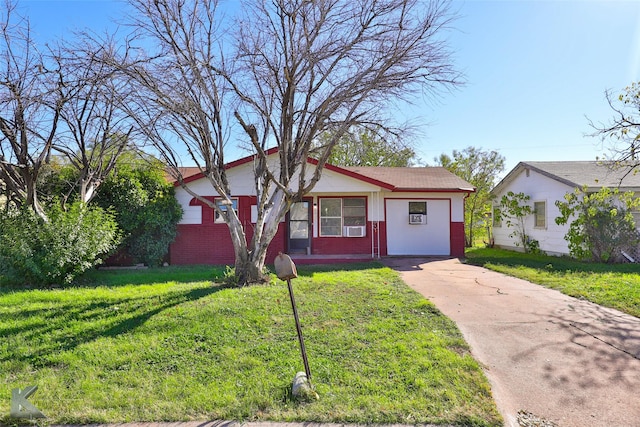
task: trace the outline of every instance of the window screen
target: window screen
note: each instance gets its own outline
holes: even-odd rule
[[[534,202],[535,228],[542,228],[546,227],[546,202],[542,201],[543,202]]]
[[[427,213],[427,202],[425,201],[422,201],[418,202],[409,202],[409,214],[421,214],[426,215]]]

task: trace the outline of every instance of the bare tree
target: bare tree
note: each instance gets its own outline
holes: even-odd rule
[[[113,54],[111,40],[104,40],[99,44],[92,42],[89,36],[80,34],[77,42],[73,45],[66,44],[60,61],[66,81],[75,88],[73,96],[69,98],[60,112],[61,123],[59,135],[52,148],[64,155],[77,171],[76,182],[70,183],[67,192],[63,196],[63,201],[67,200],[71,194],[77,191],[82,202],[89,203],[94,197],[99,186],[115,166],[119,157],[130,144],[130,138],[134,128],[127,114],[118,106],[127,101],[128,91],[116,70],[110,65]]]
[[[611,160],[614,168],[625,168],[630,173],[640,166],[640,84],[635,82],[625,88],[623,92],[616,97],[611,91],[606,91],[605,95],[608,103],[613,112],[613,116],[609,122],[596,124],[592,120],[588,121],[594,132],[589,136],[600,137],[604,147],[610,150],[605,160]]]
[[[67,98],[59,63],[51,51],[46,54],[39,52],[31,36],[31,30],[28,21],[15,15],[15,5],[9,0],[4,3],[4,14],[0,20],[0,179],[4,182],[8,198],[18,204],[32,207],[39,216],[46,220],[46,215],[38,199],[36,184],[40,171],[49,158],[59,122],[61,110]]]
[[[364,123],[386,125],[388,119],[381,114],[387,106],[422,91],[429,96],[445,87],[457,84],[458,75],[453,70],[442,36],[451,19],[447,0],[301,0],[245,1],[233,24],[221,29],[223,12],[231,13],[230,9],[220,10],[214,0],[131,0],[138,13],[134,23],[145,43],[153,42],[158,50],[144,56],[130,48],[120,60],[140,97],[131,112],[166,160],[177,169],[180,163],[177,143],[201,169],[217,193],[230,204],[230,190],[224,165],[230,111],[239,125],[254,156],[255,189],[258,201],[258,214],[251,242],[247,242],[241,222],[231,208],[224,217],[229,227],[235,251],[235,268],[240,284],[260,280],[268,246],[290,206],[310,191],[318,181],[334,146],[351,127]],[[175,176],[188,192],[217,211],[220,207],[193,192],[180,176]],[[277,147],[279,160],[275,167],[266,161],[272,147]],[[317,145],[317,136],[330,129],[332,137]],[[311,155],[317,160],[312,167],[306,161]]]

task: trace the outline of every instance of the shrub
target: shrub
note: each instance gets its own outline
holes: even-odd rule
[[[561,226],[570,222],[570,226],[565,238],[568,243],[570,254],[577,259],[609,263],[621,260],[622,251],[630,250],[640,243],[640,235],[637,230],[632,212],[640,207],[640,199],[635,197],[632,192],[622,193],[617,189],[604,188],[594,193],[588,193],[586,188],[565,195],[565,201],[556,201],[561,214],[555,221]]]
[[[29,209],[7,211],[0,219],[0,277],[4,282],[15,285],[38,285],[69,284],[77,276],[101,262],[101,257],[115,249],[118,239],[118,227],[112,215],[100,208],[89,208],[78,202],[70,206],[67,212],[55,204],[47,210],[49,221],[45,222]]]
[[[525,249],[525,253],[530,253],[536,255],[541,255],[545,253],[540,249],[540,245],[538,240],[528,237],[526,243]]]
[[[531,197],[523,193],[514,193],[510,190],[507,194],[503,196],[500,202],[500,211],[501,219],[504,219],[508,228],[514,228],[513,232],[509,234],[509,237],[515,239],[515,245],[521,247],[528,253],[532,249],[528,243],[530,238],[526,232],[526,217],[534,213],[533,208],[528,203]]]
[[[149,202],[143,210],[139,212],[138,219],[138,225],[134,230],[129,240],[128,247],[128,253],[137,260],[151,266],[156,266],[160,264],[163,258],[167,253],[169,244],[175,239],[177,232],[176,224],[182,218],[182,209],[175,198],[173,188],[167,188],[166,193],[157,196]]]
[[[156,266],[161,263],[177,233],[177,224],[182,217],[182,209],[175,197],[174,187],[166,181],[163,174],[163,165],[158,162],[138,161],[123,164],[103,183],[94,203],[104,208],[110,208],[114,210],[117,222],[124,235],[119,249],[132,257],[135,262],[141,262],[147,265]]]

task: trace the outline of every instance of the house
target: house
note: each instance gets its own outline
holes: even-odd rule
[[[298,263],[316,263],[352,260],[368,260],[391,255],[464,256],[464,199],[475,189],[468,183],[441,167],[392,168],[380,167],[340,167],[327,164],[313,191],[301,201],[294,204],[286,218],[281,224],[268,250],[267,262],[271,263],[279,251],[287,253]],[[200,202],[176,183],[176,196],[184,211],[176,240],[170,245],[169,258],[170,264],[234,264],[234,254],[227,225],[221,218],[217,218],[212,208]],[[253,157],[249,156],[227,165],[227,171],[233,204],[249,238],[257,216],[257,211],[253,170]],[[198,194],[215,200],[218,196],[206,178],[199,172],[184,179],[189,187]],[[277,162],[279,157],[272,151],[268,161]],[[314,168],[316,161],[308,159],[308,168]]]
[[[587,188],[587,192],[598,192],[602,187],[618,188],[622,191],[640,192],[640,174],[628,173],[628,169],[620,168],[616,169],[611,162],[593,161],[550,161],[546,162],[521,162],[500,181],[491,192],[494,197],[494,211],[493,238],[496,246],[509,249],[518,249],[515,244],[516,239],[508,236],[514,231],[499,220],[499,216],[495,214],[502,196],[509,192],[520,193],[530,196],[530,203],[535,213],[525,220],[526,235],[538,241],[540,249],[550,255],[569,255],[568,243],[564,238],[568,231],[569,224],[560,226],[555,223],[555,218],[561,215],[555,203],[558,199],[564,201],[565,194],[573,192],[577,189]]]

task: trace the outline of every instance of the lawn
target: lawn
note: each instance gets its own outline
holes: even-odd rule
[[[503,273],[530,281],[551,288],[556,289],[568,295],[585,299],[604,306],[611,307],[640,318],[640,267],[636,264],[608,264],[579,262],[570,258],[528,254],[492,248],[474,248],[467,251],[467,263],[478,265]]]
[[[426,423],[489,426],[502,426],[488,383],[455,325],[426,300],[407,287],[393,270],[374,263],[334,267],[299,267],[300,278],[293,280],[313,382],[321,399],[309,402],[292,401],[289,391],[294,374],[303,369],[286,283],[275,279],[268,285],[234,288],[223,285],[221,268],[174,268],[134,271],[101,271],[90,275],[75,287],[45,290],[0,289],[0,422],[8,423],[11,389],[36,385],[40,388],[29,400],[48,417],[45,423],[113,423],[139,421],[229,420],[308,421],[346,423]]]

